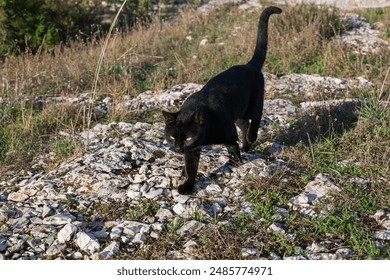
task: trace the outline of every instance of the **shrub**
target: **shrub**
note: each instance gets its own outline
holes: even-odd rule
[[[83,1],[61,0],[56,1],[44,0],[0,0],[0,57],[9,54],[24,52],[27,48],[35,53],[39,48],[49,48],[60,42],[65,42],[70,38],[74,38],[80,34],[89,35],[97,25],[98,21],[97,13],[98,1]]]
[[[77,39],[86,40],[93,34],[105,28],[100,26],[103,18],[104,10],[100,0],[83,0],[79,1],[71,0],[0,0],[0,58],[10,54],[18,54],[28,50],[35,53],[40,49],[51,49],[55,44],[66,43],[70,40]],[[146,22],[150,22],[150,12],[151,0],[128,0],[119,23],[122,28],[127,28],[134,25],[137,21]],[[122,1],[112,1],[120,3]]]

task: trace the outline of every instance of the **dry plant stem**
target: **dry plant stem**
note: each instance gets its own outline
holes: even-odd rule
[[[122,4],[115,17],[111,25],[100,54],[97,67],[95,73],[94,79],[92,87],[92,102],[95,98],[97,89],[97,85],[99,77],[99,75],[103,61],[112,32],[121,12],[126,4],[127,0],[125,0]],[[88,132],[87,137],[87,141],[88,143],[89,136],[89,132],[91,123],[92,113],[92,107],[93,103],[90,103],[89,108],[87,119],[87,130]]]
[[[315,160],[313,147],[311,141],[309,134],[308,132],[307,134],[308,140],[311,154],[312,158],[313,165],[315,165]]]
[[[390,70],[390,66],[387,71],[383,82],[381,86],[381,88],[379,94],[379,100],[381,100],[381,98],[384,92],[384,88],[386,81],[387,81]],[[390,93],[387,99],[387,102],[385,102],[385,108],[389,107],[388,106],[388,102],[390,101]]]

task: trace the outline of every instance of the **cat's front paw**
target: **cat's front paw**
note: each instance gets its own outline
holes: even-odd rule
[[[251,149],[252,144],[248,143],[247,142],[244,146],[243,144],[242,150],[245,152],[249,152]]]
[[[178,190],[179,194],[186,195],[191,194],[193,191],[194,187],[194,183],[193,183],[186,181],[186,182],[178,187]]]

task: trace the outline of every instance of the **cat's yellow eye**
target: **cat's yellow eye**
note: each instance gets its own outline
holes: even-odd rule
[[[187,142],[192,140],[192,137],[186,137],[186,139],[185,139]]]

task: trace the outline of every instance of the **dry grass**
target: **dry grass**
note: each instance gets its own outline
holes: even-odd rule
[[[207,16],[197,13],[191,9],[183,11],[175,20],[173,25],[155,22],[147,27],[139,26],[130,32],[113,35],[110,39],[105,55],[97,89],[98,93],[119,96],[125,94],[135,95],[146,89],[162,90],[173,85],[189,81],[203,83],[216,73],[233,64],[244,63],[249,59],[253,51],[257,26],[258,13],[249,13],[238,11],[236,7],[226,6]],[[279,74],[303,72],[337,76],[351,76],[364,75],[379,83],[383,82],[385,73],[378,70],[389,61],[385,53],[372,55],[351,57],[351,53],[329,40],[345,28],[337,19],[337,11],[330,11],[309,5],[305,6],[284,7],[283,16],[273,18],[271,22],[269,58],[264,70]],[[3,78],[3,84],[0,88],[1,96],[17,97],[21,94],[33,96],[74,95],[91,90],[94,76],[103,42],[97,38],[89,43],[74,42],[68,47],[58,46],[52,52],[34,55],[27,53],[23,56],[6,58],[0,69],[0,74]],[[199,46],[199,41],[205,38],[211,43],[203,47]],[[191,35],[191,40],[185,39]]]

